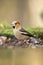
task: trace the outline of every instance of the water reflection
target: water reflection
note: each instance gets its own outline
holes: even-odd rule
[[[15,65],[43,65],[43,49],[35,48],[36,49],[29,48],[23,49],[25,48],[19,48],[15,49]]]

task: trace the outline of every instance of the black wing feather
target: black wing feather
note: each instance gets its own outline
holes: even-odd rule
[[[20,29],[22,35],[33,37],[35,36],[30,33],[26,31],[22,28],[23,29]],[[26,33],[25,34],[25,32],[26,32]]]

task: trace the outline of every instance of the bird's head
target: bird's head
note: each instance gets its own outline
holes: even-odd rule
[[[20,22],[16,21],[13,21],[12,24],[13,29],[17,29],[21,28]]]

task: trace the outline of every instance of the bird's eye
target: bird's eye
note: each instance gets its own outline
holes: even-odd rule
[[[12,27],[15,28],[15,26]]]

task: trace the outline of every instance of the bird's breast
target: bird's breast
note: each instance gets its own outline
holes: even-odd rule
[[[29,36],[22,35],[20,32],[20,31],[15,30],[14,33],[15,37],[20,40],[21,38],[23,40],[29,38]]]
[[[17,39],[20,39],[21,35],[19,31],[14,31],[14,34]]]

